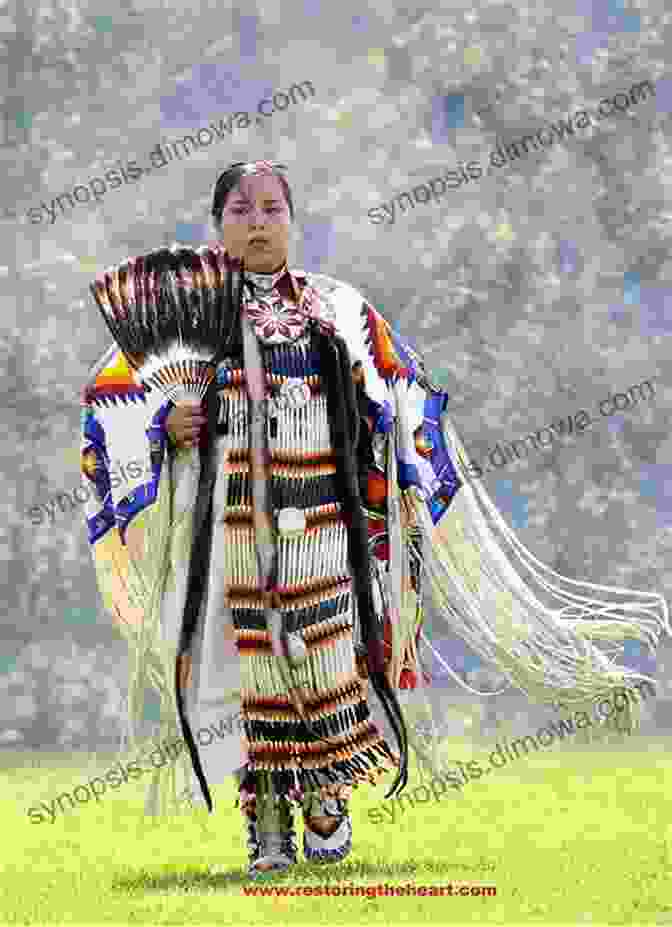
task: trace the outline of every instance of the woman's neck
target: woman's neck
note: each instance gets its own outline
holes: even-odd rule
[[[287,266],[287,261],[286,259],[272,269],[270,269],[266,266],[262,267],[262,268],[245,265],[245,270],[250,273],[264,275],[269,277],[274,275],[285,269]]]

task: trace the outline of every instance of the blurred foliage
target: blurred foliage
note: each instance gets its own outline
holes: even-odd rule
[[[571,110],[577,90],[597,100],[603,93],[569,63],[557,32],[567,28],[545,13],[529,25],[516,8],[498,7],[496,28],[455,30],[449,11],[386,9],[357,22],[344,41],[336,36],[344,10],[323,4],[319,16],[294,16],[288,0],[275,32],[268,16],[258,42],[260,60],[238,63],[230,11],[206,0],[189,9],[141,0],[121,0],[111,9],[96,0],[13,0],[1,7],[0,165],[7,189],[0,234],[9,267],[0,266],[0,289],[6,309],[0,322],[3,447],[0,466],[5,511],[0,527],[0,556],[7,569],[0,623],[7,664],[18,663],[0,682],[19,706],[25,738],[31,726],[55,743],[94,734],[95,722],[67,733],[64,706],[80,705],[83,674],[64,677],[50,712],[48,692],[56,671],[32,669],[36,653],[49,657],[59,639],[89,661],[96,652],[125,653],[108,619],[100,611],[81,510],[33,526],[27,510],[80,481],[71,451],[79,432],[79,393],[89,369],[109,344],[101,323],[88,313],[86,287],[97,265],[168,241],[207,222],[210,190],[221,163],[247,156],[277,157],[290,163],[298,215],[319,217],[329,232],[315,233],[310,259],[323,272],[353,284],[425,353],[428,369],[450,394],[449,412],[473,460],[482,461],[489,449],[584,408],[595,415],[598,401],[649,376],[657,378],[654,400],[625,412],[618,430],[602,419],[581,437],[559,442],[505,471],[516,500],[526,500],[516,531],[537,557],[568,577],[666,593],[672,537],[656,518],[655,500],[641,495],[641,470],[670,458],[666,383],[669,344],[642,331],[637,305],[628,303],[620,322],[609,322],[609,304],[622,299],[623,280],[635,271],[643,281],[672,279],[665,208],[670,162],[651,102],[633,119],[612,120],[588,141],[527,159],[433,204],[398,212],[395,226],[373,226],[366,219],[366,209],[453,165],[452,145],[468,158],[469,140],[431,147],[431,100],[441,82],[465,98],[465,118],[476,156],[484,156],[502,130],[503,106],[484,116],[482,140],[469,126],[471,98],[484,93],[483,80],[521,114],[522,126]],[[313,79],[318,93],[307,108],[275,117],[271,128],[232,140],[206,157],[178,164],[98,207],[82,206],[54,227],[7,220],[83,181],[116,158],[141,156],[167,128],[160,125],[161,101],[205,61],[240,69],[240,79],[287,87],[295,80]],[[653,42],[619,61],[619,87],[666,71],[662,43]],[[660,649],[657,671],[668,695],[671,687],[669,647]],[[501,473],[492,472],[482,482],[492,496]],[[91,718],[105,701],[102,688],[92,697]],[[491,719],[506,703],[486,701]]]

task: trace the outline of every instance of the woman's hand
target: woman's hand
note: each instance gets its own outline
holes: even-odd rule
[[[207,420],[202,410],[202,406],[200,400],[185,400],[177,403],[166,419],[165,427],[173,442],[179,448],[186,448],[198,446],[201,430],[205,425]]]

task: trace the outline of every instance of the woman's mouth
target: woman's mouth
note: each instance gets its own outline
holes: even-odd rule
[[[267,239],[263,238],[255,238],[250,240],[249,245],[251,247],[267,247],[269,243]]]

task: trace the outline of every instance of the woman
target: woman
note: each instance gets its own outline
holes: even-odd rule
[[[465,480],[464,450],[445,412],[448,397],[428,380],[423,363],[355,289],[331,278],[288,270],[287,259],[294,205],[283,167],[264,161],[228,167],[215,186],[211,217],[228,260],[244,262],[242,301],[232,313],[231,336],[204,411],[197,404],[162,402],[139,387],[121,353],[111,348],[98,365],[84,394],[83,469],[97,486],[97,502],[89,503],[89,533],[103,598],[134,646],[130,712],[137,721],[143,688],[148,683],[161,693],[164,724],[179,716],[189,753],[181,767],[156,773],[179,792],[178,775],[211,807],[208,785],[236,771],[250,854],[250,877],[291,866],[297,860],[292,811],[296,803],[304,810],[304,853],[308,860],[339,861],[350,851],[352,830],[347,804],[353,787],[397,767],[396,787],[405,785],[408,743],[413,733],[396,694],[401,689],[421,690],[425,679],[416,658],[422,617],[419,562],[444,634],[458,634],[488,663],[537,702],[583,705],[647,678],[618,667],[589,640],[637,637],[655,646],[662,629],[670,631],[666,604],[660,596],[563,580],[532,557],[510,532],[482,488]],[[121,499],[111,497],[108,470],[114,456],[136,454],[140,443],[153,465],[153,480]],[[245,737],[200,740],[228,704],[239,708]],[[397,743],[389,744],[372,721],[363,676],[383,708]],[[202,467],[191,470],[197,446]],[[385,582],[371,582],[386,567]],[[175,695],[170,672],[177,665]],[[115,271],[102,278],[108,289]]]

